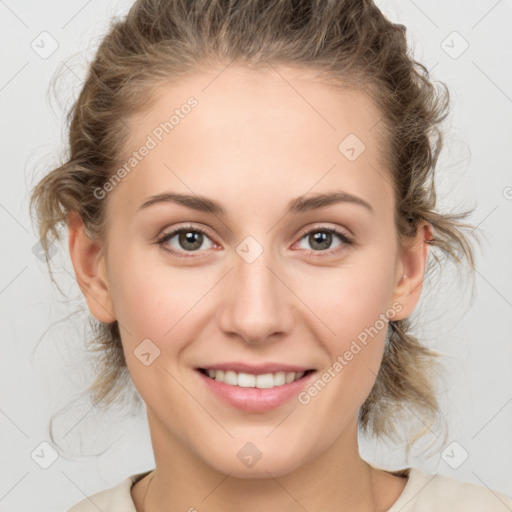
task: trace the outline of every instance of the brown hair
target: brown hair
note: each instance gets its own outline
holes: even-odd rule
[[[395,193],[395,221],[399,240],[415,235],[419,220],[432,223],[435,235],[428,242],[432,248],[426,273],[430,274],[442,255],[458,264],[465,260],[474,269],[472,248],[464,231],[473,226],[462,222],[469,212],[446,214],[437,211],[434,172],[443,139],[440,124],[448,114],[449,92],[443,83],[438,90],[432,83],[427,69],[409,54],[404,26],[390,22],[370,0],[138,0],[124,19],[113,20],[95,55],[78,98],[69,113],[69,155],[64,163],[44,176],[33,190],[30,207],[36,211],[41,243],[46,252],[52,239],[60,239],[57,227],[66,223],[68,212],[79,212],[90,237],[105,241],[106,203],[95,196],[94,190],[104,185],[120,163],[129,135],[128,118],[149,108],[157,87],[190,72],[234,63],[255,68],[265,64],[293,66],[314,70],[333,83],[366,91],[378,105],[383,116],[379,128],[385,136],[385,156]],[[414,413],[426,427],[407,444],[407,448],[427,431],[440,416],[433,376],[439,354],[425,347],[411,332],[411,319],[390,322],[389,336],[376,382],[359,413],[359,428],[376,436],[396,437],[398,422]],[[127,382],[127,371],[117,321],[106,325],[94,320],[95,338],[89,346],[100,355],[96,378],[88,390],[95,404],[105,407],[118,399]]]

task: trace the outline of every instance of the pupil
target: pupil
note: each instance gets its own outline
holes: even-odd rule
[[[202,233],[196,232],[181,232],[179,240],[180,244],[184,249],[195,250],[199,249],[202,244]]]
[[[314,247],[314,243],[319,243],[320,247],[317,248],[322,249],[326,249],[330,247],[332,237],[332,233],[324,232],[317,232],[311,236],[310,237],[310,242],[312,247]]]

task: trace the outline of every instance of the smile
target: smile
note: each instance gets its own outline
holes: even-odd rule
[[[261,374],[257,375],[249,373],[227,370],[201,369],[199,371],[218,382],[221,382],[228,385],[246,388],[251,388],[268,389],[285,385],[300,380],[306,373],[314,371],[312,370],[297,372],[285,372],[283,371],[272,373]]]
[[[269,373],[261,373],[257,374],[231,370],[197,368],[195,374],[199,377],[208,393],[217,401],[236,409],[251,413],[261,413],[275,409],[296,398],[312,381],[317,372],[315,369],[297,372],[287,371],[280,371]]]

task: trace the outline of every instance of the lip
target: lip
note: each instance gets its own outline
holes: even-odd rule
[[[298,395],[304,387],[310,384],[317,372],[313,371],[304,375],[301,379],[284,385],[271,388],[247,388],[229,385],[211,378],[197,369],[195,371],[210,391],[218,398],[229,405],[236,408],[247,412],[258,413],[272,410],[282,405]],[[212,369],[218,369],[213,367],[208,367]],[[273,372],[264,372],[267,373],[275,373]],[[279,367],[283,368],[283,364]]]
[[[200,368],[204,369],[221,370],[248,373],[258,375],[269,373],[276,373],[281,371],[286,372],[293,372],[298,373],[303,371],[314,370],[314,368],[302,366],[271,362],[257,365],[252,365],[241,362],[225,362],[227,363],[209,364]]]

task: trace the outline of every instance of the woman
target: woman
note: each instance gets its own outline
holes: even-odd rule
[[[408,54],[404,27],[389,22],[371,1],[200,1],[143,0],[136,2],[125,19],[116,21],[101,44],[71,115],[69,160],[42,179],[32,194],[44,243],[57,236],[56,224],[67,223],[70,254],[79,286],[98,325],[105,356],[91,393],[99,405],[113,402],[117,384],[127,371],[146,406],[156,469],[130,476],[118,485],[79,502],[71,511],[245,510],[316,511],[503,510],[512,499],[489,489],[409,467],[392,473],[367,462],[358,453],[358,431],[395,438],[412,410],[430,428],[440,418],[433,379],[437,355],[414,338],[409,318],[419,301],[424,277],[436,260],[436,251],[474,266],[463,215],[437,213],[433,174],[442,139],[438,127],[447,114],[447,96],[435,90],[426,70]],[[405,439],[408,449],[428,428]]]

